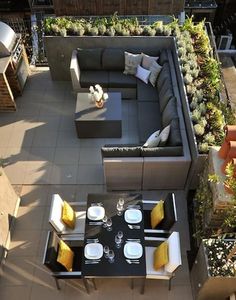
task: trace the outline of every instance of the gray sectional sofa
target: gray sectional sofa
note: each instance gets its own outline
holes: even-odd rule
[[[74,91],[79,92],[88,91],[89,86],[97,83],[109,91],[117,91],[122,93],[122,99],[137,99],[139,132],[139,144],[135,145],[104,145],[101,150],[103,159],[104,173],[106,185],[108,190],[137,190],[160,189],[183,189],[186,183],[191,160],[182,111],[172,54],[170,49],[161,51],[154,48],[136,49],[95,48],[93,49],[78,49],[73,51],[70,68],[73,87]],[[127,75],[123,74],[125,66],[124,51],[135,53],[144,53],[153,56],[159,56],[158,64],[162,65],[162,69],[157,79],[156,88],[141,81],[132,75]],[[152,148],[146,148],[142,147],[143,144],[152,133],[159,129],[162,129],[170,124],[171,126],[170,134],[165,146]]]

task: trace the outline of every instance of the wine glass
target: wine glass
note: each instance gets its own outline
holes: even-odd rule
[[[107,221],[106,225],[107,223],[107,230],[110,231],[112,230],[112,219],[110,218],[108,218]]]
[[[124,198],[119,198],[118,203],[122,206],[124,206]]]
[[[122,231],[118,231],[117,235],[122,241],[123,236],[123,232]]]
[[[108,258],[108,254],[110,249],[109,250],[109,246],[104,246],[103,250],[104,252],[104,257],[107,258]]]
[[[116,208],[117,208],[117,215],[120,216],[122,215],[123,207],[123,205],[120,205],[118,201]]]
[[[103,222],[103,227],[106,228],[107,226],[108,217],[105,215],[102,220]]]
[[[119,238],[118,233],[115,237],[115,239],[116,247],[119,248],[121,247],[122,240]]]
[[[108,255],[108,259],[110,263],[113,263],[114,261],[115,254],[113,250],[109,250]]]

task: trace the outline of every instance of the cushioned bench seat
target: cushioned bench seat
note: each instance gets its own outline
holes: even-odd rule
[[[158,95],[157,88],[152,86],[149,83],[148,85],[145,83],[139,80],[137,80],[137,100],[140,101],[149,101],[158,102]]]
[[[95,71],[85,71],[81,72],[80,83],[82,88],[88,88],[92,85],[96,84],[100,84],[102,87],[107,88],[108,88],[109,78],[108,72],[104,71],[97,71],[93,70]]]
[[[131,75],[126,75],[122,73],[124,72],[118,71],[110,71],[108,72],[109,76],[109,87],[112,88],[121,88],[119,87],[126,88],[136,88],[137,82],[136,78],[135,77]]]

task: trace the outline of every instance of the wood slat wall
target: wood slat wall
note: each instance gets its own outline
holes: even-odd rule
[[[117,11],[119,15],[177,15],[184,10],[184,0],[119,0],[57,0],[53,0],[54,8],[56,16],[69,15],[73,15],[77,16],[82,15],[111,15]]]

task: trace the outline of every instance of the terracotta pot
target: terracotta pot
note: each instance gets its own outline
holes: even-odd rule
[[[224,129],[225,129],[226,135],[225,140],[228,141],[236,141],[236,125],[226,125]]]
[[[218,152],[218,156],[222,159],[226,159],[227,156],[230,148],[230,145],[228,141],[224,140],[224,141],[221,146],[220,150]]]
[[[225,169],[228,163],[234,158],[236,158],[236,141],[230,141],[229,144],[229,150],[226,158],[224,162],[221,167],[221,171],[224,173],[225,173]]]
[[[233,192],[228,186],[224,184],[224,188],[227,193],[229,194],[233,194]]]
[[[104,104],[104,103],[103,99],[98,100],[100,101],[95,101],[95,104],[97,108],[103,108]]]

